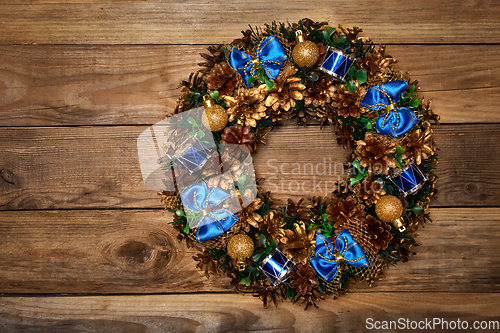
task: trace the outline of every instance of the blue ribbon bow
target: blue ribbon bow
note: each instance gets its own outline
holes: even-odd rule
[[[274,80],[276,80],[283,63],[287,58],[286,53],[282,46],[275,36],[271,35],[261,42],[258,47],[255,55],[256,59],[252,60],[250,55],[237,49],[233,48],[230,50],[229,61],[230,66],[234,68],[241,76],[247,88],[249,88],[251,84],[248,84],[248,78],[254,75],[259,68],[264,68],[268,77]]]
[[[181,194],[181,199],[184,206],[189,211],[194,212],[197,218],[195,235],[198,242],[212,239],[222,235],[236,223],[239,219],[233,213],[226,209],[214,209],[231,196],[227,192],[215,187],[208,187],[204,181],[191,186]]]
[[[335,248],[330,240],[319,233],[316,233],[316,241],[315,256],[310,259],[311,264],[320,276],[327,282],[331,281],[336,275],[342,262],[355,267],[368,267],[369,263],[363,250],[353,238],[348,231],[344,229],[337,235],[335,243]]]
[[[369,89],[362,101],[360,105],[368,108],[372,110],[378,110],[387,109],[388,112],[379,116],[376,121],[376,128],[378,133],[385,135],[392,134],[395,138],[406,133],[410,130],[418,123],[418,119],[413,111],[412,111],[407,108],[394,105],[400,101],[408,85],[408,82],[399,80],[397,81],[393,81],[383,84],[377,85]]]

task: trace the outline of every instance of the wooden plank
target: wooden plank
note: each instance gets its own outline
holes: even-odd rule
[[[335,300],[329,299],[319,303],[319,309],[312,308],[304,312],[301,306],[288,303],[279,304],[278,308],[270,307],[264,310],[258,299],[236,295],[186,295],[136,296],[70,297],[30,297],[0,298],[0,305],[2,309],[0,326],[7,332],[16,331],[44,332],[91,331],[122,332],[283,332],[363,332],[382,328],[383,321],[394,321],[392,329],[383,329],[383,333],[403,330],[418,329],[419,321],[421,329],[441,331],[449,331],[458,324],[461,329],[473,329],[475,325],[483,325],[484,331],[493,331],[499,328],[498,311],[500,307],[500,294],[423,293],[395,293],[353,294]],[[396,326],[399,321],[407,326]],[[426,328],[426,320],[431,323]],[[448,326],[443,326],[445,320]]]
[[[143,183],[137,156],[136,139],[146,127],[124,126],[118,127],[91,127],[29,128],[21,127],[3,128],[0,132],[0,145],[2,149],[0,156],[0,210],[51,209],[146,208],[161,208],[156,192],[147,189]],[[254,155],[254,166],[265,190],[273,190],[275,198],[285,201],[289,197],[297,200],[303,196],[324,195],[334,189],[333,182],[345,178],[341,165],[344,161],[345,150],[338,146],[330,128],[321,129],[317,126],[302,127],[288,126],[279,128],[270,133],[267,146],[262,146],[258,153]],[[500,202],[498,196],[499,180],[495,177],[500,161],[499,132],[495,125],[448,125],[439,127],[435,131],[439,149],[440,163],[437,171],[439,195],[433,206],[498,206]],[[300,170],[295,170],[294,162],[300,162]],[[310,153],[314,146],[314,154]],[[317,166],[317,170],[310,169]]]
[[[180,92],[176,89],[181,80],[187,79],[190,73],[199,69],[196,64],[203,61],[198,53],[207,51],[204,45],[144,45],[134,46],[126,45],[104,46],[59,45],[43,46],[38,45],[22,46],[0,46],[0,123],[4,126],[33,126],[153,124],[171,113]],[[500,75],[500,61],[497,56],[500,45],[417,45],[389,45],[386,51],[401,62],[396,67],[411,73],[413,78],[420,81],[423,97],[432,98],[435,111],[441,115],[443,123],[500,123],[500,115],[495,111],[494,106],[500,91],[496,78]]]
[[[176,44],[183,43],[192,44],[230,42],[239,31],[247,28],[247,24],[260,25],[274,21],[295,22],[304,17],[349,25],[362,27],[368,35],[383,43],[494,43],[500,41],[498,16],[500,4],[493,0],[477,3],[422,0],[403,3],[397,0],[385,1],[383,5],[376,1],[363,2],[362,6],[355,2],[325,0],[320,6],[312,6],[298,0],[260,1],[249,2],[241,0],[231,2],[230,6],[219,1],[212,2],[192,1],[145,2],[137,0],[108,2],[102,1],[74,1],[69,7],[65,1],[4,1],[0,7],[0,28],[3,33],[0,37],[0,44]],[[480,30],[488,33],[477,34]]]
[[[2,236],[0,293],[136,293],[210,291],[221,291],[230,289],[225,278],[207,280],[198,270],[192,257],[198,253],[177,240],[177,234],[172,227],[166,224],[172,220],[171,214],[164,211],[133,211],[114,210],[110,211],[52,211],[12,213],[2,212],[0,227]]]
[[[230,290],[227,277],[212,276],[208,281],[196,267],[196,262],[191,258],[197,253],[177,241],[174,228],[166,223],[172,220],[170,213],[157,210],[85,210],[81,211],[42,211],[0,212],[0,232],[2,239],[0,250],[0,293],[181,293],[215,291],[224,292]],[[364,283],[357,283],[352,286],[351,293],[368,292],[420,291],[425,292],[500,292],[500,246],[497,240],[500,235],[500,208],[481,208],[475,209],[453,208],[430,209],[433,223],[420,230],[417,240],[421,245],[412,249],[417,253],[409,262],[385,270],[385,278],[370,288]]]

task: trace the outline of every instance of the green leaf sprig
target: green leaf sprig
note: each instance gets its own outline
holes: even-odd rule
[[[367,71],[364,69],[355,70],[355,66],[353,66],[348,70],[347,75],[347,79],[343,85],[348,87],[349,92],[355,92],[357,88],[356,85],[356,81],[358,85],[360,85],[364,84],[367,80]]]
[[[396,152],[394,153],[388,154],[388,156],[396,158],[395,159],[395,161],[398,168],[402,169],[405,165],[403,158],[403,155],[405,151],[405,149],[398,145],[397,147],[396,145]]]
[[[328,29],[322,31],[322,41],[324,45],[330,46],[340,50],[344,50],[345,49],[350,48],[350,45],[346,35],[342,35],[334,40],[333,38],[336,30],[336,28],[330,27],[326,28]]]
[[[275,84],[274,82],[267,77],[266,73],[264,68],[261,68],[256,71],[255,75],[248,77],[247,81],[247,85],[252,83],[256,80],[258,79],[261,83],[265,83],[268,91],[273,89]]]
[[[360,165],[360,163],[358,160],[354,160],[352,163],[352,164],[357,171],[357,176],[355,177],[351,177],[350,180],[350,185],[351,187],[361,180],[368,174],[368,170],[366,168],[362,168]]]

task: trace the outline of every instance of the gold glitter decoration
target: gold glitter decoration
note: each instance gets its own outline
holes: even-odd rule
[[[388,223],[392,223],[396,227],[400,229],[400,231],[404,231],[405,229],[404,225],[401,219],[401,216],[403,212],[403,206],[401,201],[397,197],[390,195],[385,195],[379,199],[376,205],[375,210],[377,215],[381,221]]]
[[[302,67],[309,66],[313,66],[318,61],[319,55],[319,50],[317,45],[313,42],[306,40],[304,35],[303,35],[302,31],[298,30],[297,29],[296,34],[297,45],[293,48],[292,53],[292,57],[294,61],[298,66]]]
[[[228,122],[228,117],[226,111],[222,106],[215,104],[215,101],[206,94],[203,99],[205,110],[202,115],[202,122],[205,127],[213,132],[218,132],[225,128]]]
[[[248,235],[242,234],[237,234],[230,238],[227,247],[227,251],[230,257],[236,260],[239,271],[244,271],[246,266],[246,259],[252,255],[254,251],[254,245],[252,239]]]

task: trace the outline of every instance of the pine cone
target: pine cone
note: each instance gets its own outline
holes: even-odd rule
[[[206,277],[209,278],[211,273],[212,274],[218,274],[219,271],[217,263],[207,251],[203,251],[202,253],[198,254],[195,256],[193,256],[193,259],[199,263],[195,266],[198,268],[202,271],[204,271]]]
[[[317,278],[317,274],[314,268],[308,263],[304,264],[298,264],[295,268],[293,272],[290,277],[290,287],[295,289],[298,295],[305,296],[308,292],[312,292],[313,289],[318,287],[319,283]]]
[[[293,25],[296,29],[300,29],[300,21],[302,22],[302,25],[305,29],[304,33],[307,35],[311,32],[314,30],[312,29],[322,30],[322,27],[328,27],[329,23],[327,22],[320,22],[314,21],[308,18],[302,18],[297,25],[295,22]]]
[[[421,101],[422,105],[422,109],[424,112],[422,118],[424,121],[427,120],[431,120],[435,123],[434,124],[438,125],[440,124],[439,119],[440,121],[440,116],[434,113],[432,109],[431,108],[431,101],[422,99]]]
[[[371,178],[365,179],[361,182],[359,182],[353,186],[353,191],[361,202],[362,199],[366,205],[370,206],[374,204],[379,200],[381,196],[385,195],[387,193],[383,190],[382,185],[376,180]]]
[[[200,63],[197,65],[205,67],[201,70],[204,74],[205,73],[211,70],[215,65],[224,61],[224,45],[221,44],[217,45],[212,45],[207,48],[210,53],[208,54],[204,53],[200,53],[200,55],[206,60],[204,63]]]
[[[364,69],[367,71],[368,81],[371,86],[382,83],[386,81],[387,76],[391,75],[391,65],[397,62],[394,58],[385,55],[385,45],[381,45],[378,50],[372,52],[368,52],[363,59],[358,60],[358,65],[360,69]]]
[[[355,43],[357,39],[357,35],[363,31],[361,28],[357,27],[349,28],[345,28],[341,25],[339,23],[338,27],[341,32],[346,36],[352,47]]]
[[[396,152],[396,145],[394,141],[390,140],[385,135],[375,134],[375,135],[370,132],[366,132],[364,140],[358,140],[356,143],[357,146],[354,152],[358,159],[362,167],[368,167],[370,172],[380,172],[387,175],[389,168],[396,168],[396,163],[394,158],[388,155]]]
[[[292,119],[296,118],[297,124],[298,125],[306,125],[308,119],[314,119],[314,117],[312,116],[302,108],[292,108],[289,113],[286,114],[286,119]]]
[[[386,250],[393,237],[391,233],[391,226],[381,221],[377,218],[367,214],[366,219],[366,223],[370,232],[371,236],[372,252],[377,254],[379,250]]]
[[[334,96],[335,104],[338,108],[337,113],[339,117],[341,116],[345,118],[349,117],[358,118],[369,109],[359,106],[362,100],[366,93],[366,86],[358,86],[355,92],[349,92],[348,88],[342,85],[339,85]]]
[[[422,159],[426,159],[430,156],[435,154],[435,144],[434,140],[432,136],[433,131],[429,122],[427,121],[421,124],[421,128],[416,129],[406,136],[401,145],[405,150],[403,156],[405,159],[412,158],[414,159],[416,164],[418,165],[421,163]]]
[[[173,192],[163,191],[158,193],[161,197],[161,201],[164,205],[164,209],[168,210],[169,209],[176,210],[181,209],[181,201],[180,196],[177,192]]]
[[[204,83],[203,78],[203,74],[199,72],[191,73],[189,77],[188,81],[183,80],[177,88],[182,88],[181,92],[182,92],[181,96],[177,99],[175,107],[175,115],[189,109],[197,107],[199,105],[194,105],[186,99],[186,95],[187,96],[195,92],[194,90],[201,91]]]
[[[261,207],[263,203],[260,198],[256,198],[253,202],[237,213],[238,218],[239,217],[242,224],[242,228],[247,232],[250,230],[250,226],[253,226],[255,228],[260,228],[260,224],[263,222],[263,218],[256,211]]]
[[[255,134],[251,130],[250,126],[243,126],[236,124],[225,128],[223,134],[222,133],[221,138],[220,144],[240,144],[246,147],[252,152],[254,151],[253,146],[254,141],[255,142],[256,138]]]
[[[207,88],[211,91],[218,90],[220,95],[232,95],[236,84],[237,80],[234,69],[225,62],[221,64],[216,64],[210,71],[205,79],[207,83]]]
[[[340,232],[344,223],[351,219],[359,219],[363,217],[364,213],[364,205],[358,204],[357,200],[355,196],[350,196],[347,198],[337,198],[327,207],[326,212],[328,215],[328,220],[335,223],[336,233]]]
[[[288,111],[296,105],[296,101],[303,99],[303,90],[307,88],[304,84],[300,83],[301,79],[292,75],[298,71],[294,66],[289,66],[280,72],[280,73],[272,90],[268,95],[264,103],[266,107],[269,107],[276,111],[280,108],[285,111]]]
[[[342,124],[338,126],[337,127],[335,133],[337,137],[337,143],[350,152],[352,148],[354,143],[354,140],[352,135],[354,131],[354,127],[347,125]]]
[[[233,40],[231,43],[232,46],[239,49],[248,49],[250,48],[251,40],[251,31],[252,30],[248,29],[245,31],[241,31],[241,32],[243,35],[243,37],[238,39]]]
[[[336,88],[331,78],[324,74],[318,73],[320,79],[315,82],[308,80],[307,83],[307,89],[304,95],[304,103],[306,106],[313,105],[316,109],[316,107],[325,106],[325,104],[329,104],[331,102],[335,95]]]
[[[307,233],[305,224],[303,222],[299,222],[294,224],[294,230],[288,229],[284,230],[286,235],[279,241],[284,244],[283,253],[295,261],[305,264],[309,258],[312,250],[311,246],[315,240],[315,236],[316,230],[312,229]]]
[[[284,232],[283,228],[285,224],[281,211],[277,211],[271,210],[263,217],[265,226],[267,227],[267,235],[269,236],[270,242],[274,240],[278,241],[285,236],[285,232]]]
[[[264,84],[257,87],[248,89],[239,89],[237,95],[234,97],[228,96],[224,96],[229,108],[227,111],[229,115],[229,122],[236,120],[239,122],[238,123],[253,127],[257,127],[257,121],[263,118],[267,118],[266,112],[268,108],[263,103],[267,89],[265,84]]]
[[[304,198],[301,198],[296,204],[292,199],[288,199],[287,203],[288,203],[287,207],[286,208],[286,215],[289,217],[295,216],[295,220],[308,220],[309,218],[309,214],[308,207],[302,207],[303,201],[304,203]]]
[[[320,216],[323,212],[324,214],[324,209],[330,205],[334,200],[334,198],[330,196],[320,197],[322,196],[316,196],[318,197],[313,197],[310,199],[311,203],[307,208],[310,210],[313,215]]]
[[[322,106],[315,107],[313,111],[310,107],[306,109],[307,114],[318,121],[320,121],[322,126],[325,123],[332,124],[336,123],[334,118],[338,115],[337,114],[336,109],[331,106],[331,104],[326,104]]]

